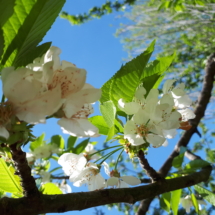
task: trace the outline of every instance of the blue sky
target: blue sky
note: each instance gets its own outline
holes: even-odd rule
[[[114,34],[119,25],[124,20],[115,18],[119,15],[119,12],[104,16],[100,19],[95,19],[86,23],[86,24],[79,26],[73,26],[66,20],[58,18],[50,30],[45,37],[43,41],[44,42],[52,41],[52,45],[57,46],[62,50],[61,60],[66,60],[74,63],[77,67],[87,69],[87,82],[99,89],[108,79],[112,77],[117,70],[121,67],[122,63],[124,63],[122,59],[127,57],[127,53],[123,50],[123,46],[120,42],[120,39],[115,37]],[[149,149],[149,153],[147,157],[151,166],[159,170],[161,164],[165,161],[166,157],[171,153],[177,140],[177,137],[173,140],[169,141],[169,145],[166,147],[161,147],[156,149],[152,148]],[[67,13],[76,14],[87,12],[92,6],[98,6],[105,2],[104,0],[84,0],[74,1],[68,0],[63,8]],[[46,134],[46,140],[49,140],[52,135],[58,134],[62,135],[66,140],[69,135],[64,135],[61,131],[60,127],[56,124],[56,120],[51,119],[44,125],[35,125],[34,135],[38,136],[45,132]],[[63,214],[92,214],[96,211],[93,208],[79,212],[68,212]],[[105,207],[101,207],[105,214],[111,214]],[[99,141],[100,146],[102,146],[102,138],[94,139],[92,140]],[[98,107],[95,107],[95,114],[99,115]],[[84,189],[72,189],[76,192],[86,190]],[[114,210],[114,214],[123,214],[115,210]]]

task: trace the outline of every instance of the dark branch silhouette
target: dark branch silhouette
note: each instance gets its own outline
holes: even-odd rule
[[[148,185],[131,188],[113,189],[105,189],[97,191],[55,195],[44,195],[42,194],[34,199],[34,202],[31,201],[32,197],[25,197],[17,199],[10,198],[6,197],[0,199],[0,207],[2,215],[21,215],[26,214],[31,215],[35,215],[43,213],[48,213],[55,212],[57,213],[69,211],[86,209],[92,207],[113,203],[118,203],[123,202],[127,203],[132,204],[143,199],[147,199],[163,193],[191,186],[199,183],[208,180],[212,170],[212,166],[208,166],[199,171],[185,176],[172,179],[162,180]]]

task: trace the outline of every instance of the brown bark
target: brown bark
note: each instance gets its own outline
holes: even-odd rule
[[[207,181],[210,175],[212,168],[209,166],[202,169],[201,171],[193,173],[189,175],[172,179],[163,180],[148,185],[131,188],[115,189],[106,189],[97,191],[87,192],[83,192],[67,194],[55,195],[41,195],[36,197],[33,202],[31,201],[32,197],[25,197],[16,199],[5,197],[0,200],[0,207],[1,215],[24,215],[22,214],[35,215],[45,213],[57,212],[57,213],[76,210],[81,210],[101,205],[124,202],[127,203],[132,204],[143,199],[153,198],[156,195],[175,190],[180,189],[194,185],[204,181]]]

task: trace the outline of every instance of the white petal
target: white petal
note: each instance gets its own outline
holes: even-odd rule
[[[141,183],[140,179],[137,178],[132,176],[124,176],[120,177],[123,181],[130,185],[134,186],[140,184]]]
[[[123,99],[120,99],[118,102],[118,107],[127,114],[130,115],[137,113],[137,112],[139,109],[140,107],[141,109],[141,105],[135,102],[133,102],[125,103]]]
[[[170,139],[174,138],[177,134],[177,130],[175,129],[171,129],[169,130],[163,130],[163,134],[165,138]]]
[[[176,80],[174,79],[171,80],[170,78],[168,81],[167,79],[163,86],[163,92],[164,94],[168,93],[168,92],[172,86],[173,84]]]
[[[92,144],[88,143],[89,144],[85,147],[85,151],[88,153],[91,152],[94,148],[94,146]]]
[[[89,191],[95,191],[93,190],[103,189],[105,186],[105,180],[101,175],[99,172],[95,177],[91,177],[93,178],[88,182],[88,187]]]
[[[129,187],[128,184],[123,181],[119,180],[117,187],[118,188],[128,188]]]
[[[160,104],[162,104],[166,103],[170,105],[170,106],[174,106],[174,99],[172,98],[173,97],[168,94],[164,94],[162,98],[160,100]]]
[[[9,137],[9,133],[5,127],[1,126],[0,127],[0,136],[5,137],[3,138],[8,139]]]
[[[98,128],[93,125],[86,119],[69,119],[63,118],[59,120],[58,123],[60,125],[63,132],[64,133],[69,134],[73,136],[86,137],[95,137],[99,135],[98,130]]]
[[[152,99],[157,99],[158,102],[159,91],[156,89],[151,89],[148,95],[147,94],[146,103]]]
[[[175,99],[175,106],[179,108],[184,108],[189,107],[192,103],[192,101],[188,95],[185,95],[177,99]]]
[[[101,164],[104,166],[104,170],[107,175],[110,176],[110,171],[108,163],[104,162]]]
[[[161,146],[165,141],[166,140],[163,136],[152,134],[148,134],[146,138],[146,140],[156,148]]]
[[[196,115],[194,113],[191,109],[187,108],[186,109],[180,110],[178,110],[179,114],[180,112],[182,116],[182,120],[185,121],[189,121],[187,120],[195,118]]]
[[[136,90],[135,97],[140,100],[145,97],[144,96],[146,93],[146,89],[144,87],[140,87]]]
[[[118,184],[119,178],[115,177],[110,177],[107,181],[107,186],[116,186]]]
[[[165,147],[168,146],[168,141],[167,140],[161,145]]]

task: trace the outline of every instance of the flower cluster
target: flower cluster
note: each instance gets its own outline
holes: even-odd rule
[[[167,139],[173,138],[177,134],[176,129],[180,128],[186,130],[190,129],[189,119],[193,119],[195,115],[192,110],[188,108],[192,104],[192,100],[186,94],[184,90],[185,86],[184,84],[180,84],[174,88],[172,85],[176,80],[167,80],[163,87],[163,94],[161,98],[159,98],[159,93],[157,89],[151,89],[147,96],[146,91],[144,87],[140,87],[136,90],[134,101],[127,103],[122,99],[118,100],[118,105],[120,109],[129,115],[133,115],[131,119],[126,122],[124,129],[124,138],[128,140],[130,144],[135,146],[144,144],[145,143],[150,143],[154,147],[159,147],[162,145],[167,145],[166,137]]]
[[[83,184],[87,184],[88,186],[89,191],[91,191],[99,189],[103,189],[109,186],[113,187],[115,186],[119,188],[128,187],[128,183],[130,185],[137,185],[141,183],[142,182],[138,179],[132,176],[124,176],[120,177],[120,174],[116,171],[114,171],[110,172],[108,164],[104,162],[103,163],[103,164],[106,174],[111,177],[106,181],[102,176],[100,172],[101,166],[94,163],[88,162],[87,161],[86,157],[82,154],[65,153],[59,158],[58,162],[63,168],[65,174],[69,176],[70,181],[73,182],[73,186],[79,187],[83,185]]]
[[[87,118],[93,112],[92,103],[96,102],[101,97],[101,90],[95,88],[89,84],[85,83],[86,79],[86,70],[78,68],[72,63],[65,61],[61,61],[59,56],[62,51],[58,48],[53,46],[40,58],[35,59],[33,63],[28,65],[24,68],[20,68],[16,69],[13,67],[6,68],[2,70],[3,91],[7,101],[0,106],[0,118],[2,119],[0,122],[0,135],[8,139],[10,128],[9,124],[13,121],[12,117],[19,121],[24,121],[31,124],[45,123],[47,116],[53,115],[61,119],[58,122],[64,132],[74,136],[80,136],[84,137],[89,136],[98,136],[98,129],[89,122]]]
[[[60,151],[60,150],[57,145],[53,144],[44,144],[40,146],[38,146],[38,147],[34,149],[34,151],[27,153],[26,152],[26,157],[28,161],[29,164],[35,163],[34,162],[36,159],[47,158],[51,156],[51,155],[55,153],[59,153]]]
[[[190,195],[188,195],[184,198],[182,198],[181,197],[180,202],[183,208],[185,208],[186,212],[186,213],[190,213],[190,209],[193,205],[192,199]],[[199,209],[200,211],[202,208],[201,204],[202,205],[207,205],[205,201],[203,200],[197,200]]]

